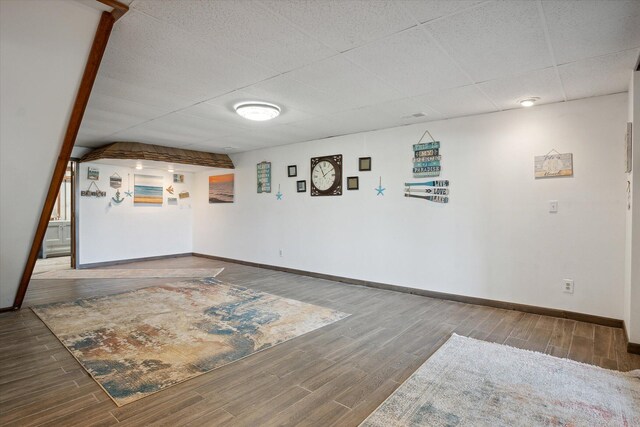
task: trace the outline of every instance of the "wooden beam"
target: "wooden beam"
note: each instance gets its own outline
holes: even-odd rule
[[[208,167],[233,169],[234,165],[230,157],[226,154],[213,153],[172,147],[154,145],[136,142],[115,142],[95,149],[86,154],[81,158],[80,162],[89,162],[104,159],[117,159],[142,160],[180,164],[195,165]]]
[[[13,309],[19,309],[23,302],[31,277],[40,247],[43,241],[54,203],[64,177],[71,154],[83,117],[96,76],[112,30],[115,19],[111,12],[103,12],[101,16],[76,97],[62,145],[54,170],[48,191],[37,226],[36,231],[13,305]]]
[[[126,13],[130,9],[127,5],[120,2],[116,0],[97,0],[97,1],[106,5],[113,8],[111,12],[112,16],[114,17],[114,21],[116,21]]]

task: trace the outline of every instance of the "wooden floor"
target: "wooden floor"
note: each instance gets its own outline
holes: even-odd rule
[[[216,425],[274,426],[281,425],[356,426],[384,400],[453,333],[542,352],[623,371],[640,368],[640,356],[627,354],[622,330],[573,321],[459,303],[356,286],[200,258],[189,257],[132,264],[129,268],[204,267],[226,267],[219,278],[228,282],[351,313],[349,318],[249,357],[125,406],[118,408],[34,314],[28,309],[0,315],[0,425]],[[32,281],[24,306],[106,294],[153,285],[175,279],[76,280]]]

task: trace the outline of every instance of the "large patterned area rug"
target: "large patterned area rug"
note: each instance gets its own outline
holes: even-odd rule
[[[638,372],[622,373],[547,355],[454,335],[363,422],[361,426],[614,426],[640,426],[640,376]]]
[[[213,277],[145,288],[119,294],[37,306],[32,309],[119,406],[126,404],[176,384],[347,317],[346,313],[262,292],[223,283]]]
[[[222,272],[225,268],[176,268],[172,269],[76,269],[52,270],[32,275],[32,280],[57,279],[118,279],[141,278],[194,278],[215,277]]]

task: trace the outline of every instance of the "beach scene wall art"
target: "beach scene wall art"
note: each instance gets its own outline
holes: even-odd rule
[[[209,176],[209,203],[233,203],[234,199],[234,174],[224,174],[226,175]]]
[[[162,206],[163,202],[163,176],[139,175],[137,173],[134,177],[134,204],[140,205],[157,206]]]

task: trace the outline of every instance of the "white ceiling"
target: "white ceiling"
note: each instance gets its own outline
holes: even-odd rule
[[[603,0],[513,1],[353,0],[134,0],[128,13],[116,23],[95,84],[76,144],[92,148],[109,142],[126,140],[208,151],[236,152],[406,124],[518,108],[518,100],[536,95],[542,104],[627,91],[631,73],[640,53],[640,1]],[[270,101],[283,107],[281,116],[270,122],[250,122],[236,115],[232,105],[247,100]],[[410,116],[421,112],[427,116],[418,118]]]

